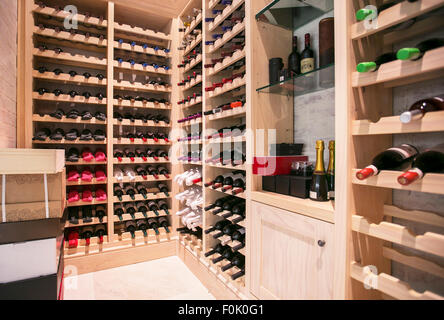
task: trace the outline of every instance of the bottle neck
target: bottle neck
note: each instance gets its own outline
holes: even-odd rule
[[[327,171],[330,175],[334,175],[335,167],[334,161],[335,157],[335,151],[334,149],[330,149],[329,152],[329,163]]]
[[[323,157],[324,153],[324,148],[320,148],[322,147],[316,149],[316,155],[317,153],[316,160],[315,173],[321,174],[325,173],[324,161]]]

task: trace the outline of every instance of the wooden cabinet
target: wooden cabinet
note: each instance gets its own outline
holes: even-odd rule
[[[333,239],[334,225],[329,223],[259,203],[253,201],[252,206],[250,241],[251,263],[251,292],[260,299],[332,299],[333,291]]]

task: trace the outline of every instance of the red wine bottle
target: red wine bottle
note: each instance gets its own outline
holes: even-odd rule
[[[427,112],[441,111],[444,110],[444,93],[443,95],[435,96],[427,99],[423,99],[416,102],[411,106],[409,110],[401,114],[400,119],[402,123],[409,123],[413,120],[417,120],[422,119]]]
[[[425,53],[425,52],[444,46],[444,38],[433,38],[421,42],[414,47],[410,48],[404,48],[400,49],[397,53],[397,58],[400,60],[417,60],[422,58]]]
[[[99,239],[99,243],[103,243],[103,238],[106,233],[106,229],[104,225],[97,225],[95,228],[94,232],[94,236],[98,237]]]
[[[87,227],[83,227],[81,232],[81,237],[85,239],[86,241],[86,245],[90,245],[90,238],[93,234],[94,233],[93,228],[92,226],[85,226]]]
[[[382,170],[391,170],[396,169],[402,166],[411,162],[418,153],[418,150],[413,146],[408,144],[404,144],[399,146],[388,149],[384,151],[379,154],[373,159],[372,164],[361,170],[356,173],[356,177],[361,180],[366,179],[374,175],[376,175]]]
[[[293,50],[289,56],[288,59],[288,68],[292,75],[297,75],[301,73],[301,57],[298,51],[297,41],[297,37],[295,35],[293,38]]]
[[[408,185],[414,182],[423,178],[425,174],[430,173],[440,173],[444,171],[444,144],[430,149],[423,152],[418,155],[414,160],[412,164],[412,168],[398,177],[398,182],[402,185]]]
[[[305,37],[305,47],[301,54],[301,73],[306,73],[314,70],[315,68],[315,64],[314,53],[310,46],[310,34],[306,32]]]

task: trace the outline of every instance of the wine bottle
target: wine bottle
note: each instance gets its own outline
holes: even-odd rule
[[[158,231],[159,226],[156,219],[154,218],[150,218],[147,220],[148,222],[149,227],[155,231],[156,235],[159,235],[159,229]]]
[[[237,268],[241,269],[244,267],[245,263],[245,256],[239,253],[235,253],[233,257],[232,258],[230,263],[226,265],[221,267],[221,271],[225,272],[226,271],[233,267],[237,267]]]
[[[297,75],[301,73],[301,56],[298,51],[297,40],[297,36],[293,36],[293,50],[289,56],[288,59],[288,68],[292,75]]]
[[[233,205],[231,210],[229,212],[222,215],[221,216],[221,217],[226,218],[228,218],[234,215],[243,215],[245,212],[245,203],[243,202],[239,202],[234,205]]]
[[[410,48],[403,48],[397,51],[397,58],[400,60],[417,60],[421,58],[422,58],[426,51],[432,50],[440,47],[444,46],[444,38],[433,38],[421,42],[414,47]]]
[[[133,221],[127,221],[125,224],[126,231],[131,233],[131,238],[134,239],[135,237],[135,231],[137,230],[137,226],[135,222]]]
[[[217,253],[220,254],[222,254],[225,250],[229,248],[228,246],[225,246],[219,243],[211,250],[205,253],[205,257],[208,257],[213,255]]]
[[[113,205],[115,206],[114,210],[114,214],[117,215],[120,221],[123,221],[123,216],[124,212],[123,207],[122,205],[117,203],[117,204]]]
[[[156,179],[159,179],[159,173],[155,167],[151,165],[149,165],[146,167],[146,171]]]
[[[206,230],[205,229],[205,234],[208,234],[214,231],[219,231],[223,230],[223,228],[227,225],[231,224],[231,222],[227,220],[221,220],[217,222],[216,221],[215,225]]]
[[[158,224],[159,226],[164,228],[167,233],[169,233],[170,232],[169,227],[169,223],[167,218],[163,216],[158,218]]]
[[[212,259],[212,263],[215,264],[225,259],[227,260],[231,260],[232,259],[234,254],[231,248],[226,248],[228,249],[224,250],[220,256],[216,258]]]
[[[357,21],[362,21],[366,19],[368,17],[376,18],[378,14],[386,9],[387,9],[400,2],[402,0],[397,0],[395,1],[383,4],[380,6],[378,6],[376,10],[371,9],[369,8],[365,8],[359,9],[356,13],[356,17]]]
[[[159,208],[156,202],[152,200],[147,203],[149,209],[154,212],[158,217],[159,215],[159,211],[158,213]]]
[[[246,232],[245,228],[239,228],[233,232],[231,236],[231,239],[234,241],[243,242],[245,238],[245,234]]]
[[[148,208],[145,203],[140,201],[141,202],[136,202],[136,205],[137,211],[142,213],[145,218],[147,218],[147,214]]]
[[[398,182],[402,185],[409,185],[414,182],[423,178],[425,174],[430,173],[440,173],[444,171],[444,144],[436,146],[421,153],[415,158],[412,164],[412,168],[398,177]]]
[[[327,171],[327,176],[326,174],[328,185],[328,196],[329,200],[334,200],[335,196],[335,141],[333,140],[329,142],[329,163]]]
[[[125,184],[123,189],[124,189],[125,194],[130,196],[132,200],[135,200],[135,193],[136,193],[133,187],[129,184]]]
[[[213,209],[217,207],[222,207],[225,202],[230,200],[234,198],[230,196],[228,196],[226,197],[217,199],[214,203],[204,208],[205,211],[208,211]]]
[[[328,201],[328,186],[327,179],[325,171],[324,162],[324,140],[316,140],[316,150],[317,154],[316,165],[315,170],[313,174],[309,195],[311,200],[320,201]]]
[[[413,120],[417,120],[422,119],[427,112],[431,112],[444,110],[444,94],[426,99],[423,99],[416,102],[411,106],[409,110],[401,114],[400,119],[401,123],[409,123]]]
[[[314,70],[315,68],[315,64],[314,53],[310,46],[310,34],[306,32],[305,37],[305,47],[301,54],[301,67],[300,69],[301,73],[306,73]]]
[[[356,173],[356,177],[361,180],[367,179],[367,178],[378,174],[382,170],[391,170],[396,169],[411,162],[418,153],[418,150],[414,146],[407,144],[403,144],[396,147],[390,148],[384,151],[379,154],[372,160],[372,164],[361,170]]]
[[[121,200],[122,202],[122,198],[124,194],[124,193],[122,189],[119,185],[115,185],[114,188],[114,196],[117,196],[120,202]]]
[[[138,230],[141,230],[143,233],[144,237],[146,237],[148,236],[147,232],[148,226],[146,220],[142,219],[138,220],[137,219],[136,225]]]
[[[86,245],[89,246],[90,244],[90,237],[93,235],[94,231],[92,226],[85,226],[87,227],[83,227],[81,231],[81,237],[86,240]]]
[[[361,73],[377,71],[382,64],[390,62],[396,60],[396,54],[392,52],[388,52],[379,56],[375,59],[375,61],[362,62],[357,65],[357,71]]]
[[[142,195],[144,199],[147,199],[148,190],[147,190],[146,186],[139,182],[137,183],[136,183],[135,187],[138,193]]]
[[[103,238],[106,233],[106,229],[104,225],[97,225],[94,230],[94,236],[98,237],[99,239],[99,243],[103,243]]]
[[[165,196],[169,197],[169,191],[167,186],[163,183],[159,183],[161,182],[157,183],[157,187],[159,190],[161,192],[165,194]]]
[[[169,215],[169,211],[168,206],[166,202],[167,201],[162,200],[158,200],[157,204],[159,208],[159,209],[164,210],[167,215]]]
[[[132,202],[128,202],[124,204],[124,208],[126,213],[130,215],[133,220],[135,220],[135,214],[137,210],[136,209],[136,208]]]
[[[244,200],[240,198],[235,198],[237,197],[225,202],[222,207],[213,211],[213,214],[216,215],[224,211],[231,211],[234,206],[238,204],[243,202]]]
[[[235,224],[230,224],[226,226],[225,226],[222,231],[213,235],[213,238],[216,239],[217,239],[225,235],[230,236],[231,238],[231,236],[236,230],[240,228],[241,227]]]
[[[245,271],[244,269],[236,273],[231,275],[231,278],[233,281],[245,275]]]

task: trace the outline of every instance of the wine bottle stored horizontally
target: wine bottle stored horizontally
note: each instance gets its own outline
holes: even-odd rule
[[[213,214],[215,215],[224,211],[231,211],[234,206],[239,203],[244,201],[243,199],[239,198],[234,198],[224,203],[219,209],[213,210]]]
[[[87,227],[83,227],[81,231],[81,236],[84,240],[85,238],[86,245],[90,245],[90,239],[92,235],[93,237],[94,231],[94,230],[92,226],[85,226]]]
[[[229,264],[225,265],[221,267],[221,271],[225,272],[231,268],[236,267],[240,269],[241,269],[244,267],[245,263],[245,256],[239,253],[235,253],[232,258]]]
[[[393,52],[389,52],[383,54],[379,56],[373,61],[362,62],[357,65],[357,71],[361,73],[377,71],[382,64],[387,63],[393,61],[397,59],[396,54]]]
[[[327,173],[326,178],[327,176],[328,190],[328,197],[330,200],[334,200],[335,196],[335,140],[334,142],[333,140],[329,142],[329,164],[327,169]]]
[[[144,237],[147,237],[148,234],[147,233],[148,226],[146,220],[143,219],[137,220],[136,224],[137,228],[137,229],[142,231],[144,235]]]
[[[99,239],[99,243],[103,243],[103,238],[106,233],[106,229],[104,225],[97,225],[94,230],[94,236],[98,237]]]
[[[408,185],[416,181],[421,179],[428,173],[442,173],[444,170],[444,144],[433,147],[423,152],[418,155],[414,160],[412,164],[412,168],[398,177],[398,182],[402,185]]]
[[[120,202],[121,200],[122,202],[122,198],[124,194],[124,193],[123,189],[119,186],[121,185],[115,185],[114,188],[114,196],[117,196]]]
[[[324,164],[324,140],[316,140],[316,150],[317,154],[315,170],[313,174],[309,195],[311,200],[320,201],[328,201],[328,184]]]
[[[216,200],[213,204],[211,204],[203,209],[206,211],[208,211],[213,209],[217,207],[222,207],[225,202],[230,200],[234,198],[230,196],[228,196],[226,197],[220,198]]]
[[[403,48],[397,51],[397,58],[400,60],[417,60],[423,57],[423,56],[427,51],[435,49],[444,46],[444,38],[433,38],[421,42],[414,47],[410,48]]]
[[[366,19],[367,18],[372,18],[372,19],[376,18],[379,13],[389,8],[403,0],[396,0],[388,3],[385,3],[377,7],[375,8],[377,9],[372,9],[368,7],[359,9],[356,13],[356,17],[357,21],[362,21]]]
[[[227,220],[221,220],[217,222],[216,221],[215,225],[206,230],[205,229],[205,234],[208,234],[215,231],[219,231],[223,230],[223,228],[227,225],[231,224],[231,222]]]
[[[219,243],[214,248],[209,251],[205,253],[205,257],[208,257],[213,255],[217,253],[218,254],[222,254],[225,250],[229,248],[228,246],[223,245]]]
[[[124,211],[122,204],[118,203],[117,202],[114,206],[114,214],[117,215],[120,221],[123,221],[123,217]]]
[[[305,37],[305,47],[301,54],[301,65],[300,72],[302,73],[306,73],[314,70],[315,68],[315,62],[314,53],[312,49],[311,50],[310,39],[310,34],[306,32]]]
[[[295,35],[293,38],[293,49],[291,53],[288,58],[288,67],[289,73],[290,71],[292,75],[297,75],[301,73],[301,56],[299,52],[298,51],[297,39],[298,39]]]
[[[170,232],[169,227],[169,223],[167,218],[165,217],[159,217],[158,220],[158,224],[159,226],[164,228],[167,233],[169,233]]]
[[[158,200],[157,204],[160,210],[164,210],[164,211],[168,216],[169,214],[169,209],[166,201],[165,201],[161,199],[162,200]]]
[[[131,236],[134,240],[135,236],[135,231],[137,230],[137,226],[135,222],[133,221],[128,221],[126,222],[125,223],[125,227],[126,231],[131,233]]]
[[[439,111],[444,111],[444,94],[436,96],[429,98],[420,100],[416,102],[410,107],[408,111],[405,112],[400,115],[400,121],[403,123],[410,123],[411,121],[418,120],[422,119],[426,113],[430,112]]]
[[[390,148],[384,151],[379,154],[372,160],[372,164],[361,170],[356,173],[356,177],[361,180],[366,179],[374,175],[378,175],[381,170],[393,170],[401,167],[411,162],[418,153],[418,150],[414,146],[407,144],[403,144],[396,147]]]
[[[157,220],[158,219],[153,218],[149,218],[147,221],[150,228],[154,230],[157,236],[158,235],[160,234],[158,229],[159,227]]]

